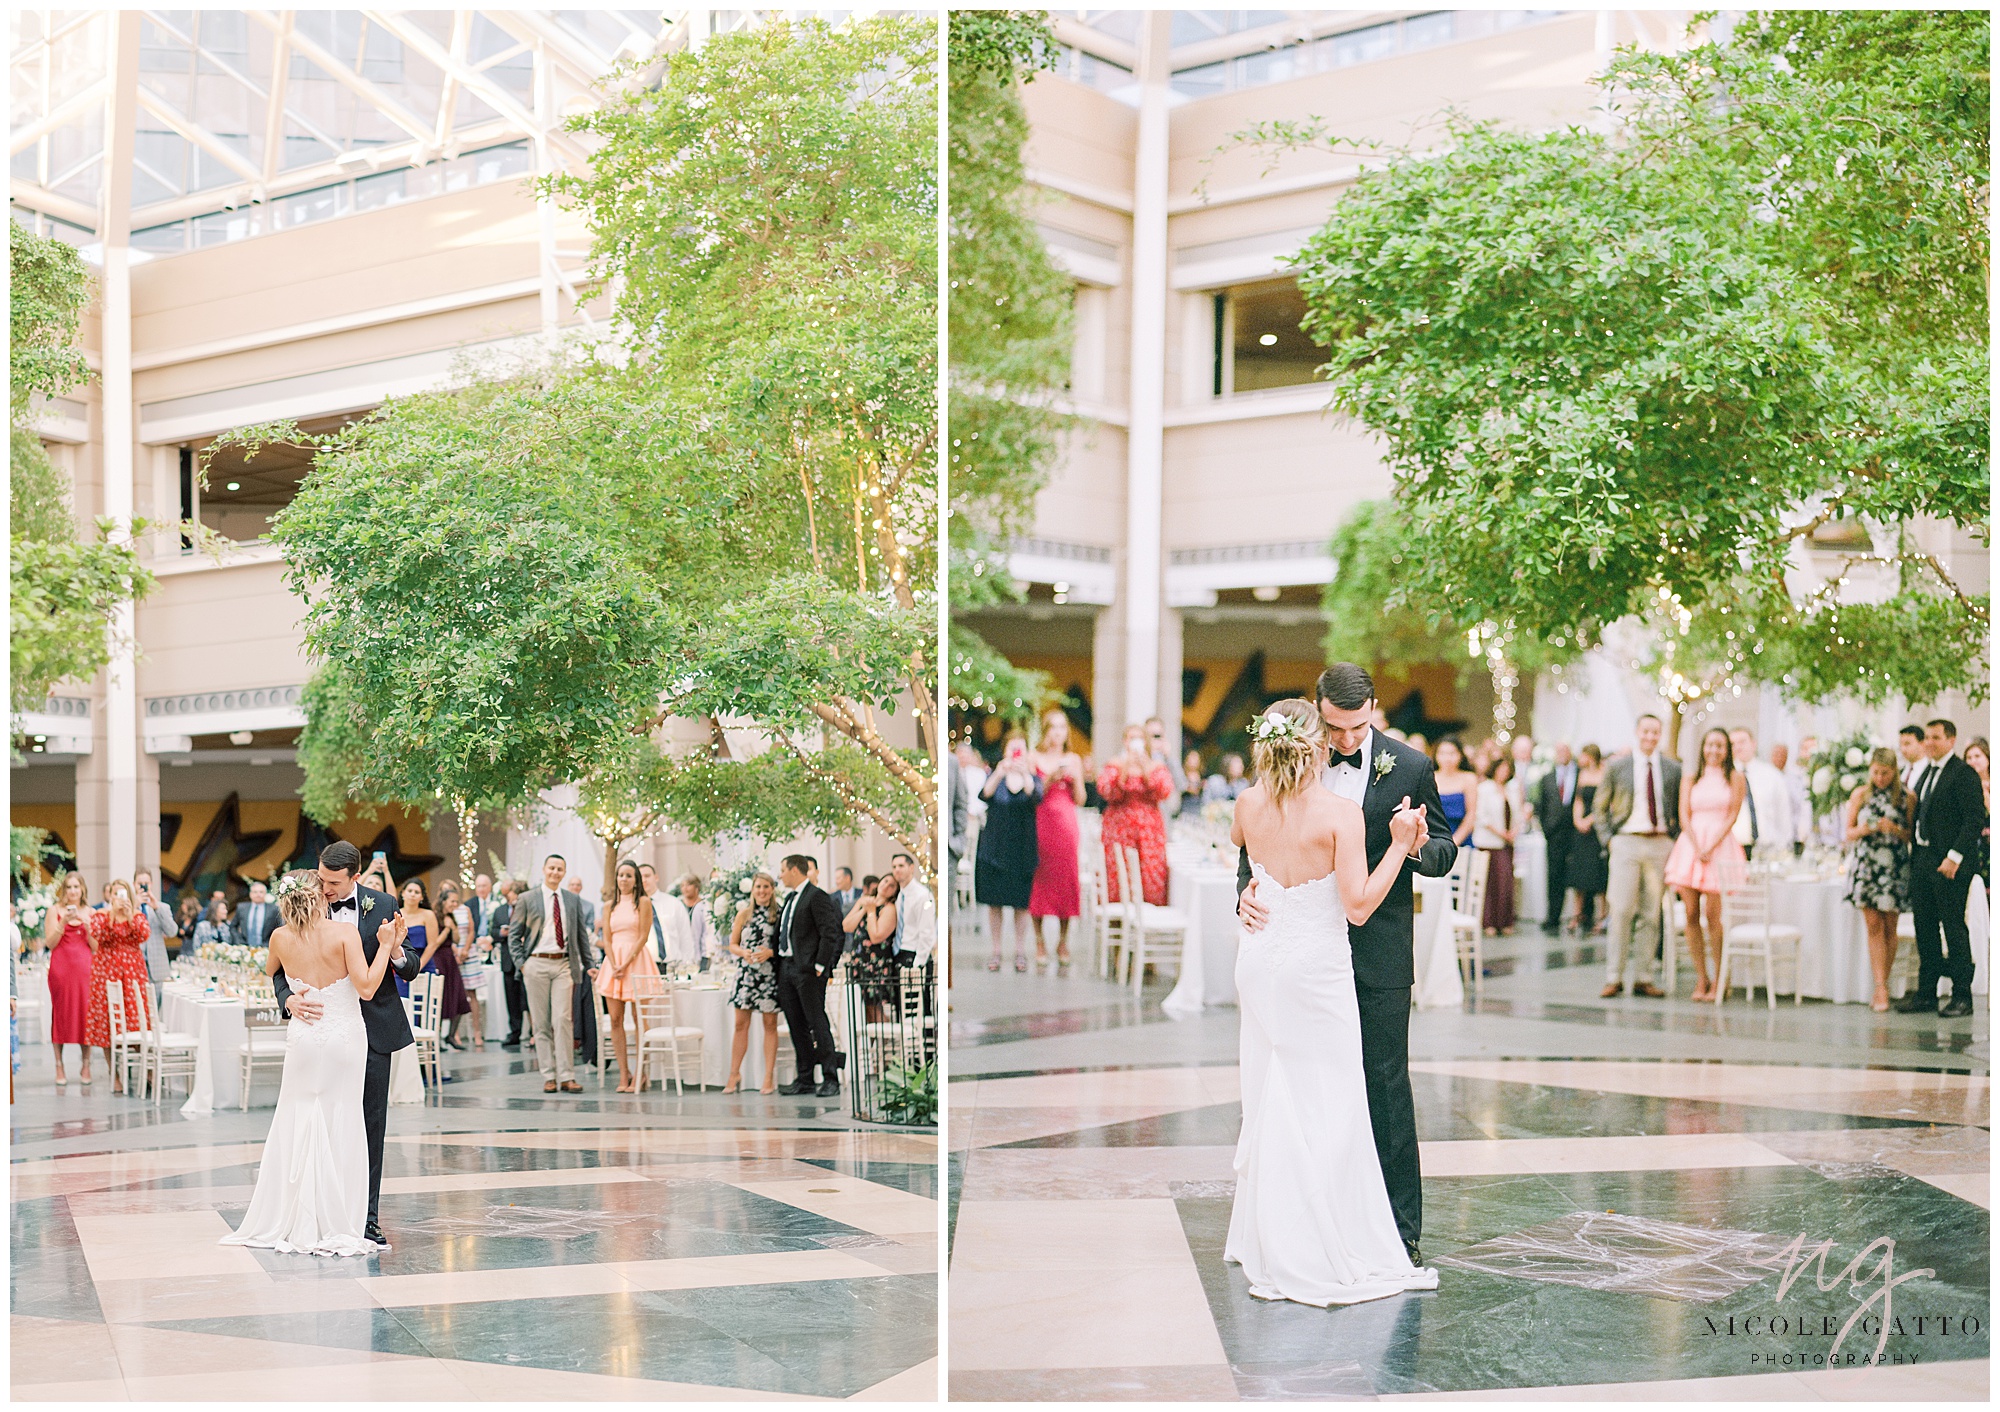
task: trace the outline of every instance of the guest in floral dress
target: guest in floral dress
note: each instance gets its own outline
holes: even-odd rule
[[[89,1003],[84,1040],[86,1047],[103,1049],[113,1078],[113,1093],[123,1093],[124,1072],[112,1064],[108,985],[117,983],[122,992],[126,1028],[135,1030],[150,1027],[150,987],[142,948],[150,936],[150,923],[137,909],[129,883],[116,879],[105,888],[105,909],[92,913],[87,924],[92,955]]]
[[[760,1092],[768,1095],[776,1091],[778,995],[774,956],[781,910],[777,900],[775,879],[765,872],[754,874],[750,900],[741,905],[734,922],[728,949],[738,962],[729,1002],[734,1012],[730,1073],[723,1092],[737,1092],[740,1087],[740,1071],[747,1052],[752,1011],[763,1016],[763,1053],[765,1072]]]
[[[893,876],[880,878],[874,896],[861,898],[856,908],[864,908],[861,928],[847,962],[849,982],[862,994],[871,1020],[885,1020],[900,994],[900,969],[896,959],[894,942],[898,924],[900,886]]]
[[[1890,1009],[1889,984],[1898,945],[1897,925],[1900,913],[1909,908],[1910,841],[1915,802],[1901,777],[1897,755],[1886,747],[1876,749],[1870,758],[1868,782],[1857,787],[1847,803],[1844,836],[1852,851],[1847,901],[1863,911],[1875,987],[1870,1009],[1880,1013]]]
[[[1169,883],[1164,819],[1158,806],[1174,792],[1174,783],[1167,767],[1152,758],[1145,726],[1134,724],[1125,729],[1122,753],[1104,766],[1097,779],[1098,791],[1105,803],[1100,834],[1105,851],[1107,898],[1120,901],[1115,848],[1135,848],[1139,855],[1142,898],[1151,905],[1167,905]]]

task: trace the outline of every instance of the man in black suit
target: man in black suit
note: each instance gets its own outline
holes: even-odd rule
[[[396,987],[384,984],[360,1004],[369,1041],[363,1093],[363,1112],[370,1166],[366,1238],[388,1248],[377,1219],[384,1153],[390,1073],[393,1053],[414,1043],[404,1005]],[[381,944],[393,944],[390,967],[406,981],[414,980],[420,969],[420,955],[402,947],[395,930],[398,904],[386,894],[356,885],[362,856],[353,844],[337,840],[320,853],[318,872],[329,919],[354,925],[360,934],[365,958],[371,964]],[[308,995],[294,996],[282,967],[274,972],[275,1001],[286,1017],[310,1024],[323,1016],[322,1002]]]
[[[1924,747],[1928,757],[1911,788],[1918,799],[1909,884],[1921,970],[1916,988],[1895,1004],[1900,1013],[1935,1012],[1943,1019],[1971,1015],[1974,970],[1966,914],[1972,864],[1987,814],[1978,774],[1956,754],[1956,725],[1938,718],[1927,723]],[[1952,998],[1939,1005],[1936,986],[1941,975],[1952,978]]]
[[[508,1032],[502,1048],[518,1048],[521,1044],[524,1019],[527,1013],[526,998],[520,973],[507,940],[508,927],[521,884],[511,877],[502,880],[498,905],[494,908],[487,934],[493,942],[493,950],[501,972],[503,990],[509,1021]]]
[[[781,915],[777,943],[778,999],[792,1037],[796,1056],[796,1079],[780,1091],[792,1095],[838,1096],[840,1090],[838,1071],[846,1059],[838,1050],[826,1012],[825,993],[828,978],[840,959],[844,943],[841,914],[832,896],[809,880],[817,860],[797,853],[782,859],[780,878],[788,893]],[[813,1077],[816,1066],[823,1077],[815,1089]]]
[[[1577,838],[1573,809],[1578,770],[1568,743],[1558,743],[1554,748],[1554,763],[1539,781],[1533,807],[1545,840],[1547,884],[1547,903],[1542,930],[1550,936],[1559,934],[1566,895],[1569,858]]]
[[[1390,846],[1390,821],[1399,810],[1415,806],[1425,811],[1425,832],[1388,893],[1366,922],[1349,928],[1361,1027],[1364,1071],[1372,1129],[1384,1180],[1401,1235],[1414,1264],[1421,1265],[1422,1198],[1417,1134],[1408,1068],[1408,1026],[1414,980],[1413,875],[1440,877],[1450,872],[1457,854],[1437,790],[1432,762],[1424,754],[1373,729],[1375,690],[1371,675],[1359,665],[1338,662],[1320,676],[1315,692],[1332,751],[1325,782],[1328,789],[1359,804],[1364,814],[1369,865],[1372,870]],[[1239,850],[1239,912],[1247,931],[1261,931],[1269,915],[1257,902],[1247,850]]]
[[[233,924],[238,944],[254,947],[265,947],[281,923],[278,907],[269,898],[265,883],[258,881],[250,884],[248,899],[237,906]]]

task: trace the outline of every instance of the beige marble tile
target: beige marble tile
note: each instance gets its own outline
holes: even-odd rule
[[[954,1119],[948,1133],[952,1151],[986,1148],[1064,1134],[1096,1127],[1157,1117],[1202,1105],[1080,1105],[1039,1108],[1014,1107],[983,1110],[966,1125]]]
[[[1227,1366],[1195,1365],[1174,1367],[1029,1370],[965,1370],[954,1367],[949,1376],[951,1400],[955,1403],[984,1402],[1233,1402],[1240,1400],[1233,1375]]]
[[[1919,1179],[1983,1208],[1991,1210],[1991,1176],[1984,1172],[1961,1174],[1933,1173],[1914,1174]]]
[[[1240,1094],[1240,1072],[1233,1066],[1211,1067],[1170,1067],[1091,1073],[1034,1075],[978,1081],[972,1106],[981,1112],[1004,1107],[1146,1107],[1165,1112],[1235,1100]]]
[[[983,1148],[966,1163],[961,1198],[968,1201],[1126,1199],[1169,1197],[1174,1182],[1234,1180],[1233,1146],[1030,1149]]]
[[[1798,1376],[1823,1400],[1881,1402],[1904,1401],[1951,1401],[1990,1402],[1991,1393],[1991,1367],[1988,1359],[1808,1371]]]
[[[632,1289],[665,1290],[805,1282],[823,1280],[881,1278],[882,1269],[845,1250],[827,1249],[620,1263],[605,1267],[620,1272]]]
[[[9,1377],[17,1389],[24,1385],[106,1380],[116,1382],[123,1374],[109,1330],[102,1324],[19,1315],[10,1318]]]
[[[899,1234],[937,1231],[940,1212],[936,1201],[891,1186],[821,1171],[816,1178],[780,1182],[735,1180],[730,1183],[740,1189],[873,1234]]]
[[[1185,1271],[1157,1269],[1080,1272],[1015,1271],[953,1272],[950,1278],[949,1365],[955,1374],[973,1370],[1034,1370],[1107,1367],[1226,1366],[1227,1360],[1191,1259]]]
[[[909,1234],[886,1237],[884,1244],[850,1248],[845,1248],[845,1252],[888,1273],[907,1275],[936,1273],[940,1267],[937,1232],[924,1234]]]
[[[145,1380],[211,1373],[254,1373],[264,1378],[264,1397],[280,1397],[279,1387],[289,1385],[288,1370],[306,1366],[329,1367],[385,1362],[418,1363],[426,1361],[363,1350],[338,1349],[254,1338],[114,1324],[109,1327],[124,1377],[136,1400],[145,1396],[139,1385]]]
[[[308,1350],[280,1369],[190,1371],[176,1374],[127,1379],[126,1386],[132,1401],[204,1401],[269,1403],[278,1401],[379,1402],[464,1402],[474,1400],[465,1384],[448,1364],[437,1360],[401,1358],[365,1363],[338,1363],[325,1360],[326,1349]]]
[[[384,1178],[381,1190],[384,1195],[547,1187],[594,1186],[643,1182],[650,1178],[632,1168],[612,1167],[531,1170],[512,1172],[467,1172],[415,1177]]]
[[[34,1386],[30,1395],[16,1399],[17,1401],[44,1402],[124,1402],[132,1399],[122,1378],[111,1379],[40,1384]]]
[[[1991,1085],[1986,1075],[1922,1073],[1904,1070],[1841,1069],[1706,1063],[1645,1063],[1621,1061],[1497,1060],[1493,1061],[1424,1061],[1411,1064],[1412,1071],[1601,1091],[1724,1102],[1964,1125],[1983,1125],[1989,1120]]]
[[[582,1264],[578,1265],[460,1270],[408,1275],[365,1276],[355,1280],[380,1307],[391,1308],[630,1293],[631,1286],[608,1264]]]
[[[1165,1199],[1130,1201],[961,1202],[950,1276],[950,1367],[960,1369],[1130,1368],[1223,1363],[1227,1361],[1174,1205]]]
[[[232,1229],[219,1212],[210,1210],[72,1217],[84,1256],[94,1281],[222,1274],[258,1274],[262,1270],[248,1248],[218,1244]]]
[[[932,1358],[863,1390],[847,1399],[852,1402],[919,1402],[934,1403],[940,1400],[939,1375],[939,1359]]]
[[[1693,1133],[1683,1134],[1427,1142],[1420,1144],[1421,1167],[1426,1178],[1550,1173],[1672,1170],[1792,1165],[1794,1160],[1744,1135],[1732,1133]]]
[[[258,1314],[278,1314],[378,1308],[377,1303],[361,1285],[359,1278],[275,1281],[261,1269],[255,1274],[215,1274],[96,1281],[96,1290],[105,1318],[114,1323],[139,1323]]]

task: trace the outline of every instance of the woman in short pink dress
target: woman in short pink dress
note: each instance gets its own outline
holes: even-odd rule
[[[647,942],[652,930],[652,900],[641,888],[637,863],[627,858],[616,866],[613,898],[602,922],[603,959],[593,974],[598,992],[606,998],[607,1017],[622,1078],[616,1092],[636,1092],[636,1081],[631,1066],[625,1022],[626,1004],[663,993],[663,983]]]
[[[1072,963],[1068,936],[1071,922],[1080,915],[1080,880],[1078,804],[1083,794],[1083,760],[1070,749],[1070,730],[1066,714],[1053,707],[1044,714],[1041,749],[1029,756],[1045,786],[1042,801],[1037,808],[1036,828],[1038,859],[1028,910],[1036,933],[1036,968],[1041,971],[1047,960],[1041,920],[1054,917],[1059,924],[1056,960],[1061,974],[1068,974]]]
[[[1678,805],[1683,828],[1663,870],[1665,882],[1679,891],[1685,909],[1687,943],[1695,964],[1697,983],[1692,999],[1702,1001],[1714,998],[1710,959],[1719,966],[1722,944],[1721,901],[1723,865],[1743,863],[1743,851],[1732,832],[1747,792],[1747,778],[1736,766],[1728,733],[1713,727],[1702,738],[1699,771],[1684,771]],[[1707,923],[1705,944],[1703,922],[1704,906]]]

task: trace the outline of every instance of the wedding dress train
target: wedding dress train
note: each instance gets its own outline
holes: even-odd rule
[[[294,1019],[287,1028],[287,1049],[279,1099],[264,1149],[253,1196],[241,1226],[220,1243],[255,1246],[290,1253],[343,1256],[372,1254],[379,1246],[365,1238],[369,1179],[369,1160],[362,1106],[368,1042],[358,994],[347,977],[312,993],[324,1006],[322,1018],[309,1025]]]
[[[1243,1124],[1234,1162],[1237,1183],[1224,1259],[1242,1265],[1255,1297],[1321,1306],[1355,1303],[1437,1286],[1437,1271],[1413,1267],[1402,1244],[1380,1168],[1366,1098],[1359,1015],[1347,924],[1334,875],[1282,889],[1260,865],[1253,865],[1259,899],[1269,912],[1265,930],[1241,940],[1236,968],[1241,1016],[1240,1040]]]

